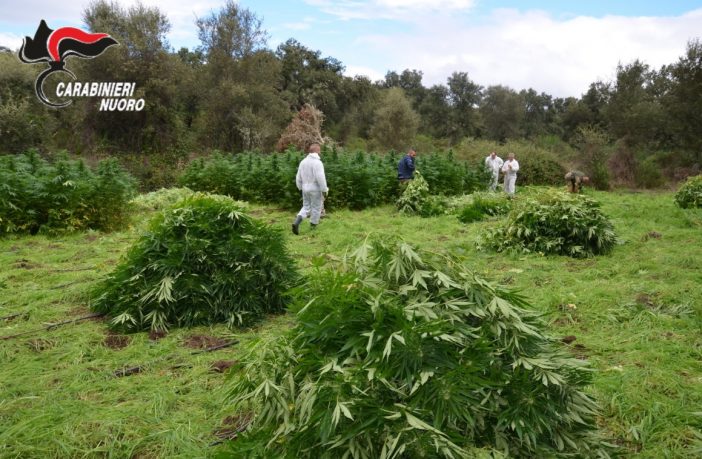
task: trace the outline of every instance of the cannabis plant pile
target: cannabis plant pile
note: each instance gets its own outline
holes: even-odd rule
[[[573,257],[587,257],[610,253],[617,242],[612,223],[602,212],[597,201],[585,196],[557,191],[551,191],[534,198],[528,198],[514,207],[503,225],[490,231],[479,241],[479,245],[493,248],[498,251],[513,250],[536,253],[565,255]]]
[[[494,216],[506,214],[510,208],[510,202],[504,194],[500,193],[473,193],[471,203],[463,207],[458,212],[458,219],[464,223],[469,223],[481,220],[488,216]]]
[[[164,330],[173,327],[222,322],[231,326],[247,324],[267,313],[283,311],[286,303],[284,293],[296,282],[296,273],[293,261],[285,249],[284,240],[278,231],[242,213],[240,207],[228,197],[197,193],[159,214],[151,223],[147,232],[140,238],[113,272],[96,290],[93,310],[111,315],[113,327],[132,331],[145,329]]]
[[[394,241],[377,241],[363,245],[347,259],[343,270],[318,270],[296,293],[297,299],[291,309],[297,316],[297,324],[285,337],[263,338],[251,345],[233,376],[230,395],[235,412],[256,414],[248,430],[232,443],[233,457],[343,458],[488,457],[583,457],[599,448],[596,434],[594,401],[583,391],[592,377],[585,362],[565,354],[560,345],[544,334],[542,321],[521,296],[505,288],[491,284],[468,269],[459,260],[417,251],[408,244]]]
[[[114,159],[101,161],[94,172],[80,160],[71,160],[65,155],[60,155],[54,163],[43,159],[34,150],[24,154],[9,156],[0,156],[0,233],[32,233],[92,229],[109,230],[122,226],[128,218],[128,202],[135,190],[135,182]]]
[[[682,208],[698,208],[702,207],[702,175],[696,175],[698,176],[689,177],[685,183],[679,188],[675,195],[675,201],[678,206]]]
[[[406,183],[404,190],[396,202],[396,206],[400,213],[407,215],[418,215],[424,217],[436,216],[444,213],[446,209],[443,197],[431,195],[429,191],[429,185],[420,172],[416,171],[413,179]]]

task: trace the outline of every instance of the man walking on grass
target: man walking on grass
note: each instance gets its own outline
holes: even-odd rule
[[[492,180],[490,186],[490,191],[495,191],[497,187],[499,175],[499,172],[503,165],[504,161],[498,156],[494,150],[490,155],[486,157],[485,161],[485,165],[492,175]]]
[[[515,187],[517,175],[517,171],[519,170],[519,164],[515,158],[514,153],[509,153],[508,160],[504,162],[501,170],[504,174],[504,190],[508,195],[509,197],[513,197],[515,192]]]
[[[292,231],[295,235],[299,235],[299,226],[303,219],[309,215],[312,228],[314,229],[319,224],[323,201],[323,193],[328,193],[328,188],[323,165],[320,156],[321,149],[319,143],[314,143],[310,145],[308,154],[301,162],[298,168],[296,179],[297,188],[302,191],[303,205],[292,225]]]

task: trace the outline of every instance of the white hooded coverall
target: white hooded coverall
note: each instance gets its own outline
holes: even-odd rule
[[[296,179],[297,188],[302,191],[303,206],[297,215],[305,219],[309,214],[311,223],[315,225],[319,223],[323,200],[322,193],[328,192],[328,188],[325,175],[323,164],[318,153],[309,153],[301,162],[298,168]]]

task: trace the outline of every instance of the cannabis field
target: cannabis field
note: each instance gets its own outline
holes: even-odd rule
[[[0,457],[226,457],[256,411],[237,410],[232,403],[232,381],[241,370],[239,363],[255,340],[275,340],[296,325],[298,319],[291,313],[269,315],[242,328],[219,325],[173,328],[167,332],[126,333],[109,329],[106,318],[92,316],[93,292],[145,230],[157,211],[141,206],[125,229],[113,232],[86,231],[48,235],[6,235],[0,243]],[[337,265],[370,235],[395,235],[427,253],[443,253],[457,256],[476,275],[521,293],[545,322],[545,330],[567,354],[591,365],[591,382],[584,391],[598,403],[597,425],[610,454],[627,457],[670,458],[699,457],[702,452],[702,216],[702,210],[675,207],[672,192],[591,192],[586,193],[600,203],[602,212],[610,218],[619,241],[609,254],[583,258],[478,249],[475,242],[506,218],[499,215],[464,224],[454,214],[425,218],[403,215],[390,204],[359,211],[341,209],[332,211],[315,232],[304,225],[298,238],[288,232],[293,214],[276,206],[247,204],[247,214],[282,231],[289,254],[304,278],[323,268]],[[521,188],[517,200],[545,193],[547,188]],[[404,346],[398,338],[393,349]]]

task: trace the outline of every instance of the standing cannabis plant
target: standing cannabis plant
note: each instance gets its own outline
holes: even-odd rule
[[[586,196],[556,191],[549,191],[535,198],[530,198],[515,205],[504,224],[487,232],[479,241],[478,245],[490,247],[498,251],[513,250],[536,253],[565,255],[573,257],[588,257],[610,253],[618,242],[611,222],[602,212],[597,201]]]
[[[299,323],[283,338],[263,339],[253,344],[234,375],[230,393],[233,409],[257,413],[247,432],[232,443],[234,457],[339,458],[492,457],[579,457],[597,454],[600,448],[595,425],[595,403],[584,391],[592,376],[587,364],[564,353],[555,342],[544,334],[542,321],[521,296],[507,289],[493,285],[464,267],[460,260],[419,252],[406,243],[376,241],[362,246],[349,257],[343,270],[316,271],[299,290],[292,309]]]
[[[224,321],[231,326],[247,324],[267,313],[283,311],[286,302],[284,294],[294,283],[297,277],[293,260],[287,253],[283,238],[278,231],[242,213],[240,208],[230,197],[196,193],[159,214],[151,223],[147,232],[138,240],[112,274],[98,287],[93,305],[94,310],[109,314],[115,327],[130,330],[152,329],[164,330],[174,326],[186,326]]]

